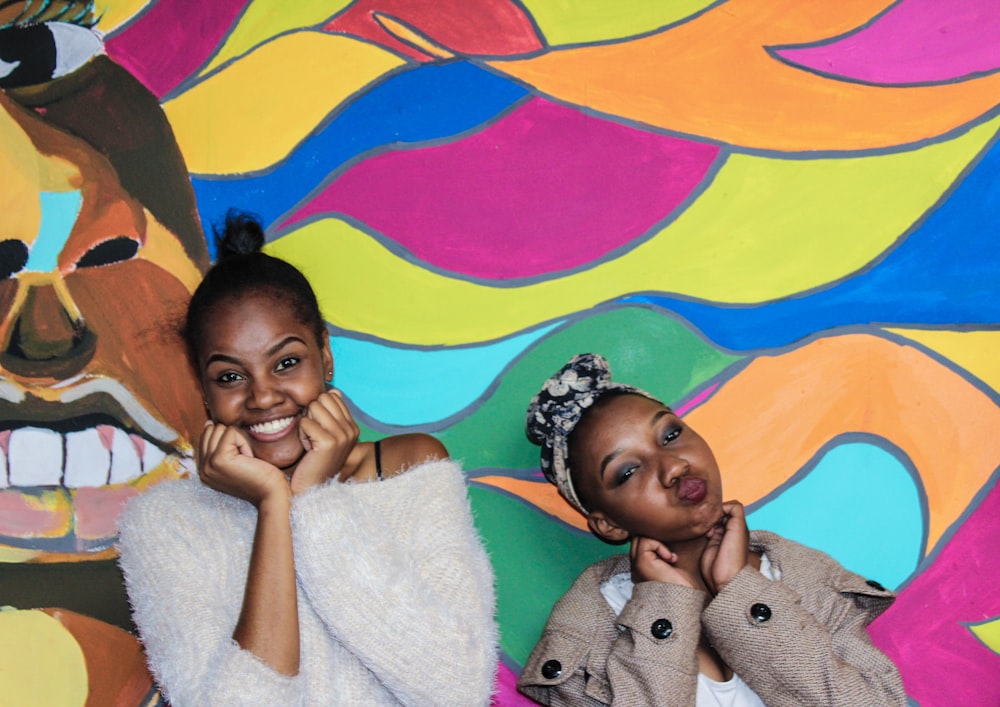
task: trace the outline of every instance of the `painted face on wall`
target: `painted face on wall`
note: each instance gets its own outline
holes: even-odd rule
[[[175,326],[208,261],[188,174],[168,124],[155,97],[126,71],[103,55],[100,35],[73,21],[85,4],[53,3],[43,17],[53,17],[64,6],[63,21],[16,27],[28,3],[15,3],[0,10],[0,204],[0,561],[56,561],[111,558],[117,518],[123,501],[162,480],[177,476],[191,456],[191,440],[204,421],[202,401]]]

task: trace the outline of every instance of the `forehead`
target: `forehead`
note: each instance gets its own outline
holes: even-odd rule
[[[664,412],[672,414],[667,407],[660,403],[640,395],[628,393],[612,396],[599,400],[595,407],[586,413],[574,432],[571,441],[578,446],[597,444],[615,444],[618,439],[647,429],[656,416]]]
[[[263,350],[276,340],[290,336],[296,336],[308,342],[315,342],[315,336],[310,327],[300,321],[294,306],[288,299],[264,292],[255,292],[226,297],[217,303],[208,311],[205,322],[203,348],[205,353],[233,348]]]

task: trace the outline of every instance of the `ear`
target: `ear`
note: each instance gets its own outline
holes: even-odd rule
[[[322,357],[324,380],[328,383],[332,383],[334,366],[333,365],[333,359],[329,341],[329,337],[325,337],[322,349]]]
[[[619,526],[601,511],[593,511],[588,515],[587,520],[588,526],[595,535],[605,541],[614,544],[620,544],[625,542],[630,538],[630,533],[625,529]]]

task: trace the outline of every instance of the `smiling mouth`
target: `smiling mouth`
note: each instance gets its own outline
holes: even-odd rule
[[[267,421],[255,425],[251,425],[247,428],[255,435],[262,436],[273,436],[282,433],[294,423],[297,418],[295,415]]]

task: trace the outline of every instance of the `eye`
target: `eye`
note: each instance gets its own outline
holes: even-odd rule
[[[279,371],[294,367],[299,363],[299,357],[290,356],[282,359],[277,365],[275,370]]]
[[[239,374],[233,371],[228,371],[215,378],[216,382],[224,384],[231,384],[243,380],[243,377]]]
[[[673,426],[667,428],[664,435],[662,443],[665,446],[671,442],[679,437],[682,431],[682,428]]]
[[[108,265],[133,258],[138,250],[139,244],[136,240],[124,236],[120,236],[99,243],[85,253],[77,262],[77,267],[82,268]]]
[[[22,241],[14,239],[0,241],[0,279],[6,279],[23,269],[27,262],[29,252],[27,244]]]
[[[639,467],[634,465],[626,467],[619,471],[615,478],[615,485],[620,486],[625,483],[628,479],[632,477]]]
[[[0,88],[13,88],[45,83],[76,71],[96,55],[103,53],[104,47],[100,34],[86,27],[62,22],[48,22],[20,27],[11,27],[0,30]]]

